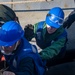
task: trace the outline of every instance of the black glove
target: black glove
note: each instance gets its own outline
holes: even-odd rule
[[[63,27],[68,29],[72,24],[75,20],[75,10],[71,12],[67,18],[66,16],[64,23],[63,22]]]
[[[24,33],[25,38],[29,41],[31,41],[32,38],[31,38],[34,34],[34,26],[32,24],[28,24],[24,27],[25,35]]]

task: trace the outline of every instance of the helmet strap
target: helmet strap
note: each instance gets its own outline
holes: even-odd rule
[[[16,50],[18,46],[19,42],[18,40],[15,45],[14,51],[15,50]]]

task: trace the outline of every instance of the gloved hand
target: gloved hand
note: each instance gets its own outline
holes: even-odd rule
[[[15,75],[15,73],[9,71],[5,71],[4,70],[3,75]]]
[[[63,24],[63,27],[68,29],[72,24],[75,20],[75,10],[73,10],[69,15],[69,16],[65,18],[65,20]]]
[[[29,41],[31,41],[32,38],[30,37],[34,35],[34,28],[32,24],[28,24],[24,27],[25,35],[24,33],[25,38]]]

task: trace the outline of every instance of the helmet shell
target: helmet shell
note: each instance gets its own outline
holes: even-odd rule
[[[8,21],[12,21],[13,19],[13,22],[16,16],[15,12],[9,7],[5,5],[1,4],[0,5],[0,21],[7,22]]]
[[[14,44],[23,37],[24,33],[23,29],[22,28],[17,22],[13,21],[8,21],[10,22],[7,22],[1,27],[0,32],[0,46],[12,46]]]
[[[47,23],[50,27],[51,26],[55,28],[59,28],[63,23],[64,18],[64,14],[63,10],[59,7],[55,7],[53,8],[49,11],[47,16],[46,17],[46,25]],[[48,17],[48,15],[49,15],[49,16]]]

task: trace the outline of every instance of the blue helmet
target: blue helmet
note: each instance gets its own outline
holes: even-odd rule
[[[52,26],[50,27],[58,28],[62,25],[63,25],[64,18],[64,14],[63,10],[59,7],[56,7],[52,8],[49,12],[46,17],[46,21],[45,19],[47,25]]]
[[[14,44],[23,37],[24,33],[23,29],[22,28],[17,22],[13,21],[8,21],[10,22],[7,22],[1,27],[0,32],[0,46],[12,46]]]

